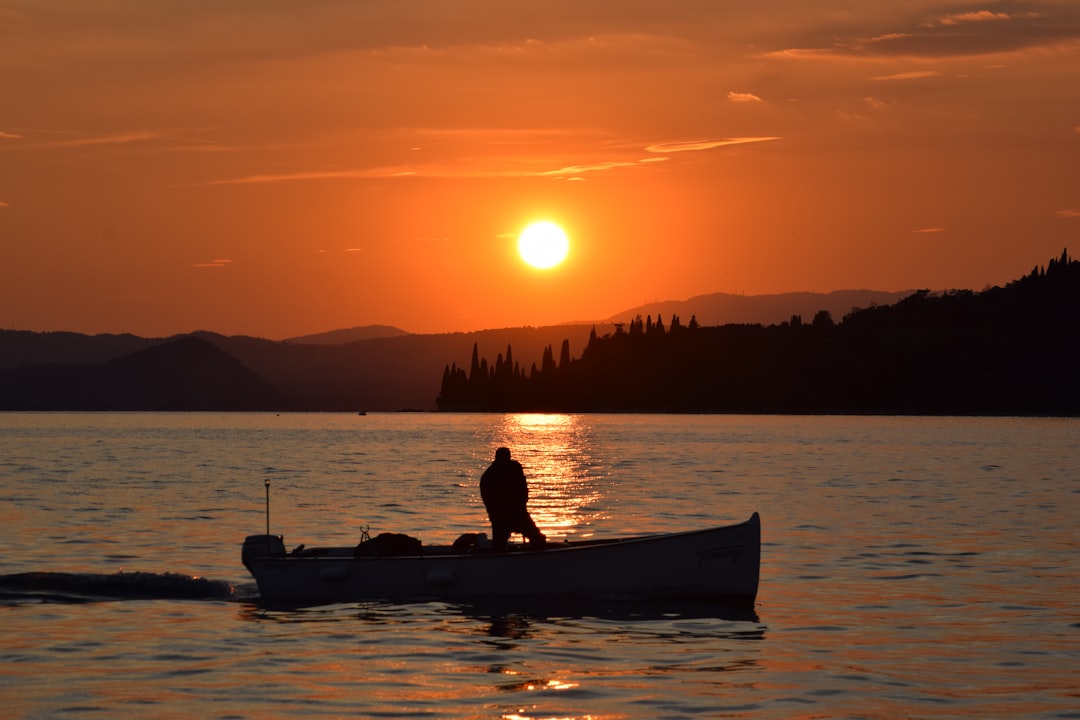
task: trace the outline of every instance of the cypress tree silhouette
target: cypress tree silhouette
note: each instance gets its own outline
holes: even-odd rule
[[[693,315],[685,329],[674,315],[667,333],[662,320],[636,316],[627,329],[616,323],[613,333],[599,337],[594,326],[580,358],[571,358],[568,340],[563,342],[557,366],[550,345],[545,348],[539,369],[533,364],[526,378],[508,348],[489,375],[475,343],[468,381],[455,365],[445,367],[438,407],[445,410],[541,410],[546,411],[862,413],[957,414],[990,413],[1080,415],[1080,282],[1080,265],[1065,252],[1005,287],[935,293],[921,289],[894,305],[852,310],[837,324],[827,310],[818,311],[809,325],[798,314],[780,325],[732,325],[703,328]]]

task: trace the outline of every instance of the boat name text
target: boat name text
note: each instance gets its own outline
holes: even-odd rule
[[[712,548],[697,552],[699,566],[708,563],[719,563],[735,564],[738,560],[743,548],[740,546],[728,546],[724,547]]]

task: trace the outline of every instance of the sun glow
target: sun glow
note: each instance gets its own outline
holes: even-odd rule
[[[530,485],[529,509],[533,518],[550,540],[585,539],[593,536],[595,524],[606,519],[610,501],[606,496],[608,467],[597,461],[592,426],[579,415],[520,413],[505,416],[499,426],[490,453],[498,446],[511,447],[514,455],[524,466]]]
[[[545,269],[553,267],[564,260],[569,250],[569,242],[566,234],[557,224],[547,221],[533,222],[523,230],[519,236],[518,245],[519,254],[526,263],[538,269]]]

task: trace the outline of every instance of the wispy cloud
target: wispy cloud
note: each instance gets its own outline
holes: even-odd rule
[[[135,131],[124,133],[92,137],[75,138],[67,140],[54,141],[47,144],[56,147],[77,147],[101,145],[109,145],[135,143],[164,138],[164,133],[157,131]]]
[[[906,39],[912,37],[912,33],[900,32],[894,32],[890,33],[886,33],[872,37],[869,41],[871,43],[878,43]]]
[[[171,133],[159,130],[143,130],[96,135],[72,131],[50,131],[38,130],[30,134],[22,135],[0,132],[0,139],[21,139],[26,141],[14,146],[10,149],[29,150],[64,148],[76,148],[144,143],[170,137]]]
[[[777,59],[801,60],[812,59],[834,59],[838,54],[835,49],[823,48],[810,48],[792,47],[762,53],[762,57]]]
[[[988,10],[982,10],[980,11],[972,11],[960,13],[954,13],[941,16],[937,19],[937,24],[948,26],[970,23],[1008,21],[1013,18],[1008,13],[1000,12],[995,12]]]
[[[942,227],[927,227],[912,231],[913,233],[918,234],[932,234],[946,232],[948,228]]]
[[[0,201],[0,208],[6,208],[11,207],[10,203],[4,201]]]
[[[729,91],[726,96],[729,101],[737,103],[755,103],[762,102],[762,99],[757,95],[747,92],[743,92]]]
[[[1058,217],[1063,219],[1070,218],[1080,218],[1080,210],[1072,209],[1064,209],[1066,210],[1061,210],[1056,213]]]
[[[910,71],[881,76],[872,77],[871,80],[878,81],[896,81],[913,80],[929,78],[940,77],[941,73],[933,70],[925,70],[921,71]]]
[[[547,176],[560,176],[579,175],[592,172],[611,170],[620,168],[631,167],[639,163],[635,161],[604,161],[589,164],[575,165],[563,167],[555,170],[545,171],[539,174]]]
[[[513,160],[495,157],[466,157],[440,164],[416,164],[363,168],[352,168],[281,173],[261,173],[204,181],[198,186],[252,185],[276,183],[346,180],[371,180],[415,177],[453,179],[514,178],[547,178],[579,181],[583,175],[634,167],[666,161],[668,157],[655,156],[682,152],[701,151],[730,146],[779,140],[778,136],[763,136],[654,143],[643,148],[651,156],[627,158],[628,153],[641,153],[641,146],[625,142],[606,145],[600,152],[593,151],[588,154],[601,156],[584,162],[567,162],[553,167],[552,156],[544,153],[519,155]]]
[[[647,152],[660,153],[670,153],[708,150],[720,147],[779,140],[780,136],[762,136],[760,137],[743,137],[714,140],[701,140],[658,143],[646,147]]]
[[[210,262],[195,263],[192,267],[199,268],[221,268],[230,265],[233,261],[230,259],[215,259]]]
[[[410,169],[390,169],[371,168],[367,169],[351,169],[332,171],[314,171],[272,174],[254,174],[232,178],[227,178],[207,181],[199,184],[206,186],[262,184],[288,182],[353,179],[362,179],[404,177],[418,174],[416,170]]]
[[[919,61],[992,55],[1021,52],[1036,48],[1041,50],[1072,52],[1080,40],[1080,5],[1029,0],[1026,12],[986,9],[947,13],[920,17],[878,19],[867,14],[868,22],[876,24],[861,27],[851,24],[815,28],[805,44],[785,47],[764,53],[764,57],[793,60],[859,61],[904,58]]]

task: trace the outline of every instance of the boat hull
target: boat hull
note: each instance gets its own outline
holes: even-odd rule
[[[352,548],[324,548],[286,555],[279,538],[252,535],[244,544],[244,564],[255,579],[263,600],[298,603],[321,603],[376,599],[389,600],[464,599],[553,596],[646,598],[671,597],[714,599],[752,606],[757,593],[760,563],[760,519],[757,512],[746,522],[725,527],[606,541],[550,544],[542,551],[521,550],[502,553],[453,554],[446,548],[425,548],[423,555],[400,557],[355,557]]]

